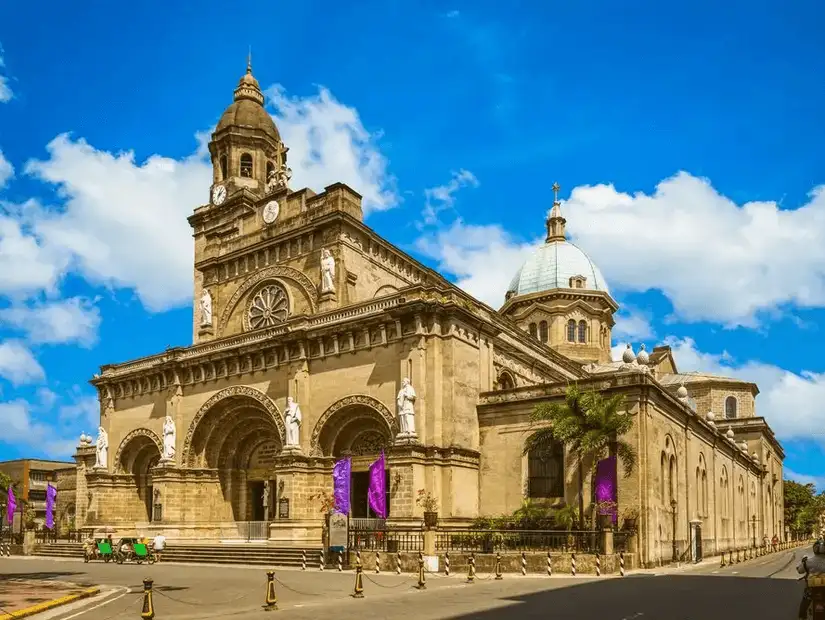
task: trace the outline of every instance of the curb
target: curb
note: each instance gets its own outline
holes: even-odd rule
[[[14,620],[31,616],[63,605],[94,596],[100,593],[100,587],[93,587],[76,594],[69,595],[34,605],[24,609],[6,614],[0,615],[0,620]]]

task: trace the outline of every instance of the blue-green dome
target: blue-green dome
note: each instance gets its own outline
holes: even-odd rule
[[[556,289],[566,289],[575,288],[571,283],[571,278],[582,275],[585,279],[583,289],[611,293],[601,272],[584,251],[566,240],[554,240],[543,244],[531,255],[514,276],[508,288],[508,297],[512,295],[526,295]]]

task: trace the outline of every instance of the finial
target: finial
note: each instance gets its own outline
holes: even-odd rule
[[[560,190],[560,186],[557,181],[552,186],[552,190],[554,193],[554,204],[559,204],[558,195],[558,194]]]
[[[560,188],[559,182],[554,182],[551,188],[554,194],[554,201],[546,222],[547,234],[546,243],[550,243],[558,241],[566,241],[565,225],[566,221],[563,217],[561,211],[561,204],[558,196]]]
[[[249,47],[248,53],[247,70],[247,74],[251,74],[252,73],[252,69],[251,58],[252,58],[251,53],[251,44]]]

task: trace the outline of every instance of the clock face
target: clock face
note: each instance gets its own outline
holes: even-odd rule
[[[212,191],[212,203],[218,206],[222,204],[225,200],[227,195],[227,191],[225,186],[221,185],[216,185]]]
[[[262,213],[263,219],[266,224],[270,224],[276,220],[279,214],[280,207],[278,202],[274,200],[267,202],[264,208]]]

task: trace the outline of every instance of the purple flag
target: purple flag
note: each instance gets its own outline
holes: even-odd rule
[[[7,505],[6,509],[7,521],[9,524],[13,523],[13,516],[16,509],[16,501],[12,486],[9,486],[8,490],[7,499]]]
[[[369,467],[369,481],[368,500],[369,506],[373,512],[383,519],[387,518],[386,499],[386,489],[385,458],[383,450],[380,457]]]
[[[597,503],[604,502],[612,502],[614,505],[617,501],[617,460],[615,455],[599,461],[596,468],[596,499]],[[610,514],[614,523],[616,523],[618,516],[615,505],[611,508],[600,508],[600,514]]]
[[[337,461],[334,466],[333,471],[335,510],[343,514],[349,514],[350,508],[351,461],[351,458],[346,458]]]
[[[46,494],[46,513],[45,526],[49,529],[54,529],[54,511],[57,495],[57,489],[50,484],[48,484]]]

